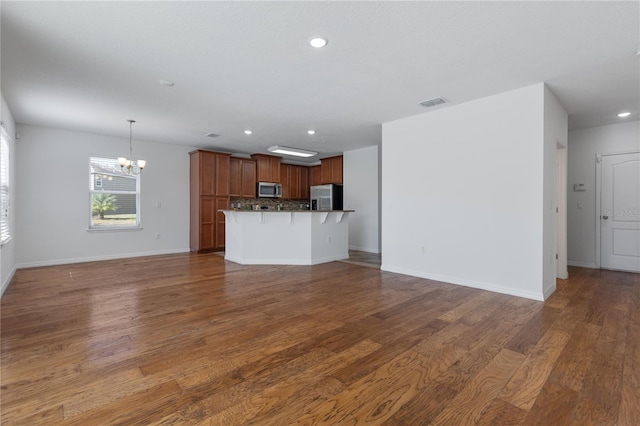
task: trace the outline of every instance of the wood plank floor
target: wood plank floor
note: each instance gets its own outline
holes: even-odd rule
[[[374,267],[379,269],[381,266],[381,254],[377,253],[372,253],[361,251],[353,250],[349,250],[349,258],[346,260],[342,260],[342,262],[350,263],[355,264],[362,266]]]
[[[558,282],[558,291],[545,303],[379,271],[373,268],[338,262],[314,266],[239,266],[213,254],[184,254],[18,270],[1,303],[1,424],[6,425],[85,425],[108,424],[137,425],[290,425],[294,424],[483,425],[543,424],[640,425],[640,274],[570,268],[571,279]]]

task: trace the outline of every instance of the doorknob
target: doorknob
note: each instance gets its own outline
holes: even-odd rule
[[[608,218],[608,216],[604,215],[606,216],[602,216],[602,219],[607,220]]]

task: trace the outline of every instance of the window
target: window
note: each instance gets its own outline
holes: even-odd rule
[[[140,175],[129,175],[123,172],[115,158],[90,157],[90,219],[89,230],[101,230],[135,228],[140,228]]]
[[[11,219],[10,208],[10,175],[9,171],[10,163],[9,141],[10,139],[3,126],[0,133],[0,218],[0,244],[6,244],[11,238],[11,228],[10,223]]]

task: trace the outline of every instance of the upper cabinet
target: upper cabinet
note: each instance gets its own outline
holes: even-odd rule
[[[230,196],[235,197],[254,198],[256,197],[257,167],[256,161],[248,159],[230,157]]]
[[[241,172],[242,176],[242,190],[241,197],[254,198],[256,197],[257,169],[257,166],[255,161],[243,159]]]
[[[321,166],[319,165],[317,166],[313,166],[309,167],[309,185],[311,186],[323,184],[322,183]]]
[[[191,186],[198,195],[208,195],[229,196],[229,182],[230,154],[226,154],[207,151],[198,150],[190,153]]]
[[[230,196],[230,183],[229,179],[230,165],[230,154],[215,153],[215,196]]]
[[[309,188],[308,171],[309,167],[305,166],[292,165],[288,164],[281,164],[280,173],[280,181],[282,184],[283,191],[282,198],[287,199],[309,199]]]
[[[281,178],[280,165],[280,161],[281,157],[262,154],[255,154],[251,157],[256,160],[257,166],[257,182],[274,182],[279,183]]]
[[[334,157],[326,158],[321,160],[321,184],[343,184],[343,156],[336,156]]]
[[[310,167],[300,167],[300,199],[309,200],[310,196],[310,191],[309,172]]]

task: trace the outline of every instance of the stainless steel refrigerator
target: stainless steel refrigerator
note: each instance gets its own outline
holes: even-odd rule
[[[310,198],[311,210],[329,211],[330,210],[343,210],[343,186],[336,184],[327,184],[323,185],[310,186]]]

